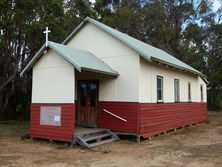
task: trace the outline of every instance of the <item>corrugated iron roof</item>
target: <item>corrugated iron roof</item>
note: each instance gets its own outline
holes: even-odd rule
[[[105,63],[90,52],[74,48],[70,47],[64,45],[49,41],[48,43],[48,47],[52,49],[70,63],[79,71],[84,70],[89,71],[96,72],[113,76],[117,76],[119,75],[118,72],[117,72],[112,69],[106,64]],[[23,75],[25,71],[29,70],[41,56],[46,49],[45,45],[43,45],[43,46],[40,50],[34,57],[26,67],[21,73],[21,77]]]
[[[84,21],[64,40],[63,44],[69,43],[68,42],[84,25],[88,22],[94,25],[100,29],[108,33],[114,37],[118,39],[131,48],[137,52],[143,57],[147,60],[152,60],[171,66],[177,68],[194,73],[195,74],[202,76],[204,76],[202,73],[187,64],[183,62],[166,52],[158,48],[152,46],[148,44],[134,38],[128,35],[110,27],[88,17],[86,17]]]

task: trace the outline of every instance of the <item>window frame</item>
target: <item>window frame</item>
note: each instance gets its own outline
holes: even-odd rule
[[[202,103],[204,101],[203,88],[203,84],[200,84],[200,97]]]
[[[188,82],[188,102],[191,102],[192,100],[192,95],[191,86],[191,82]]]
[[[174,100],[177,103],[177,102],[180,102],[180,82],[179,79],[174,79]],[[176,82],[178,82],[178,91],[176,91]],[[177,95],[176,93],[178,93]],[[177,97],[177,96],[179,96]],[[178,98],[178,99],[177,99]]]
[[[157,75],[156,84],[157,88],[156,86],[157,96],[157,103],[163,103],[163,76],[161,76]],[[161,81],[161,90],[160,88],[161,92],[161,95],[162,99],[158,99],[158,90],[159,92],[158,85],[158,79],[162,80]]]

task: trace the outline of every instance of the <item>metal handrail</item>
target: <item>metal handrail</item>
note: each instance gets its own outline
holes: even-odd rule
[[[103,111],[115,117],[116,118],[117,118],[122,121],[127,122],[127,120],[109,111],[105,109],[103,109]]]

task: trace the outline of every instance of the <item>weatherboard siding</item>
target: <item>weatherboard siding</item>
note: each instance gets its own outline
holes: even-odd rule
[[[48,50],[33,67],[32,98],[30,132],[31,137],[51,139],[51,140],[72,141],[75,119],[75,106],[74,101],[77,100],[77,86],[78,80],[99,80],[99,104],[98,127],[105,128],[118,132],[135,134],[140,136],[147,137],[172,129],[181,127],[186,125],[203,121],[207,119],[207,102],[206,83],[198,76],[188,73],[183,72],[177,69],[149,62],[143,58],[129,47],[112,36],[88,22],[76,35],[75,37],[68,42],[68,46],[90,51],[113,69],[119,73],[119,77],[113,77],[102,74],[83,71],[79,72],[68,62],[51,49]],[[40,106],[62,106],[61,126],[46,126],[40,125]],[[156,75],[163,76],[163,104],[157,104]],[[174,79],[180,79],[180,101],[183,103],[174,103]],[[127,120],[126,123],[104,112],[103,108]],[[188,82],[191,82],[191,90],[192,102],[188,104]],[[200,85],[203,84],[204,96],[203,103],[200,103],[201,99],[200,94]]]
[[[180,101],[183,102],[188,102],[188,83],[191,83],[191,101],[194,102],[201,102],[201,98],[200,87],[201,83],[203,86],[203,92],[204,98],[203,102],[207,102],[207,97],[206,84],[203,80],[203,79],[198,76],[193,74],[168,67],[158,64],[149,62],[142,58],[140,58],[140,62],[139,83],[139,102],[142,103],[156,103],[157,101],[157,76],[162,76],[163,78],[163,102],[167,103],[171,103],[175,102],[174,99],[174,79],[179,79],[180,91]]]
[[[137,134],[138,130],[138,110],[139,105],[138,103],[122,102],[99,102],[99,127],[109,129],[113,131],[125,133]],[[112,113],[116,114],[117,115],[122,118],[127,120],[127,122],[125,122],[103,111],[103,109],[105,109]]]
[[[158,104],[143,104],[141,103],[139,107],[139,114],[140,120],[139,127],[139,135],[144,137],[146,138],[166,131],[192,124],[200,122],[205,121],[208,119],[207,103],[180,103]]]
[[[108,65],[114,70],[118,72],[119,74],[118,78],[114,78],[100,83],[100,86],[104,88],[99,96],[99,100],[104,101],[115,101],[134,102],[138,102],[139,96],[138,88],[139,86],[138,76],[139,70],[139,55],[129,47],[112,36],[93,25],[88,22],[67,44],[67,46],[90,51]]]
[[[66,45],[69,46],[85,50],[87,50],[93,53],[97,56],[102,59],[110,57],[126,56],[131,55],[136,55],[137,53],[132,49],[120,41],[109,34],[90,23],[87,23]]]
[[[116,132],[124,133],[128,133],[144,137],[145,138],[167,131],[196,123],[206,121],[208,118],[207,103],[201,103],[197,102],[189,103],[166,103],[161,104],[141,103],[119,102],[99,102],[99,114],[98,119],[99,123],[99,127],[109,129]],[[114,114],[122,118],[127,120],[127,123],[103,111],[103,108]]]
[[[42,56],[38,62],[34,65],[33,70],[32,91],[32,103],[73,103],[74,101],[74,94],[75,80],[74,67],[64,59],[55,52],[51,50],[49,50],[46,54]]]
[[[33,104],[31,105],[30,128],[29,132],[31,137],[36,138],[40,138],[52,140],[64,141],[68,142],[72,142],[75,125],[75,104]],[[61,106],[61,126],[56,126],[40,125],[40,110],[41,106]]]

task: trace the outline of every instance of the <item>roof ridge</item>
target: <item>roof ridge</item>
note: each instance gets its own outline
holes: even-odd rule
[[[49,42],[57,44],[62,46],[65,47],[77,50],[85,52],[92,53],[90,51],[77,48],[68,46],[69,45],[64,45],[64,44],[51,41],[47,41]]]
[[[98,21],[87,16],[85,19],[85,20],[89,21],[89,20],[99,23],[97,24],[102,24],[102,25],[112,29],[116,31],[118,31],[118,33],[123,33],[121,34],[126,35],[131,38],[132,38],[137,41],[144,44],[150,46],[148,47],[152,47],[159,50],[159,51],[164,52],[168,54],[169,54],[167,51],[163,50],[160,48],[154,46],[145,42],[138,39],[129,35],[130,34],[124,33],[114,28],[104,24]],[[175,56],[171,55],[172,56],[174,57]]]
[[[117,32],[118,33],[122,33],[120,34],[126,35],[131,38],[138,41],[138,42],[142,42],[142,43],[147,44],[143,42],[133,37],[128,34],[124,33],[113,28],[104,24],[89,17],[86,17],[85,20],[88,21],[93,24],[97,26],[98,26],[98,24],[102,26],[106,26],[104,27],[109,28]],[[143,52],[143,51],[135,47],[129,43],[123,38],[116,36],[109,31],[110,30],[106,30],[102,29],[112,35],[121,41],[125,41],[123,42],[128,45],[128,46],[132,48],[136,51],[141,54],[141,53],[146,54],[144,53]],[[150,60],[150,57],[147,58],[149,59],[145,58],[145,59]]]
[[[203,74],[194,68],[177,58],[165,51],[160,48],[155,47],[149,44],[139,40],[125,33],[121,32],[98,21],[89,17],[86,17],[77,27],[63,42],[63,44],[65,44],[69,42],[81,29],[85,24],[90,23],[95,26],[101,30],[106,32],[107,33],[120,41],[136,52],[141,56],[147,60],[150,61],[156,61],[169,66],[187,71],[200,76],[206,78]]]
[[[107,66],[114,71],[116,72],[118,72],[114,70],[108,65],[103,61],[100,59],[98,59],[98,58],[95,54],[90,51],[77,48],[68,46],[63,44],[57,43],[52,41],[48,41],[48,42],[53,44],[60,45],[63,47],[76,50],[79,51],[88,53],[92,56],[96,57],[97,58],[96,61],[100,62]]]
[[[75,69],[76,69],[80,72],[83,70],[89,71],[96,72],[113,76],[115,76],[115,77],[119,75],[117,71],[114,70],[104,62],[101,60],[91,52],[89,51],[83,50],[58,43],[51,41],[47,41],[49,42],[47,47],[46,47],[45,43],[41,48],[35,55],[32,59],[23,70],[20,74],[20,76],[23,76],[24,73],[32,68],[32,67],[44,53],[46,49],[49,48],[53,50],[59,55],[62,57],[68,62],[73,65]],[[82,55],[80,56],[74,56],[74,54],[77,55]]]
[[[177,68],[181,68],[181,69],[189,71],[199,75],[203,75],[202,73],[197,70],[179,59],[167,52],[161,49],[144,42],[133,37],[128,34],[122,32],[117,30],[96,20],[89,17],[87,17],[83,20],[89,22],[105,31],[118,39],[136,51],[140,53],[139,54],[147,60],[151,60],[152,59],[161,61],[161,62],[171,66],[175,66]],[[109,29],[116,32],[113,33],[117,33],[124,36],[128,38],[130,38],[130,40],[135,40],[132,42],[136,42],[141,44],[139,45],[144,45],[150,49],[152,49],[168,56],[169,59],[175,59],[173,60],[178,62],[176,64],[165,60],[160,58],[161,56],[154,55],[150,55],[148,52],[144,52],[143,49],[136,47],[130,43],[122,37],[118,36],[117,35],[112,33]],[[177,65],[180,63],[182,65]],[[103,28],[105,27],[106,29]]]

